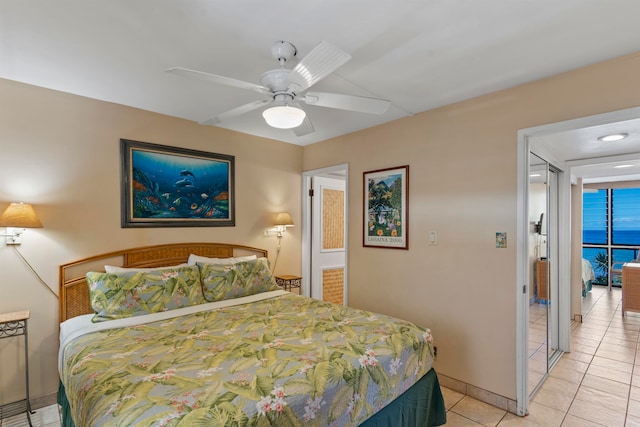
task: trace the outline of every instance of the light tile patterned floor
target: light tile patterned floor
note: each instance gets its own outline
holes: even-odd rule
[[[564,354],[543,385],[530,402],[528,417],[519,417],[448,389],[443,388],[447,410],[447,426],[542,426],[547,427],[640,426],[640,357],[636,357],[639,348],[640,322],[640,313],[627,313],[623,319],[620,312],[621,290],[615,287],[611,293],[604,287],[595,287],[583,300],[583,323],[572,323],[571,342],[572,352]],[[530,347],[534,374],[536,363],[542,363],[545,354],[540,355],[537,337],[545,331],[543,326],[541,331],[538,325],[531,325],[532,339]],[[531,324],[538,321],[536,313],[532,312],[530,318]]]
[[[552,371],[549,377],[530,402],[530,414],[525,417],[519,417],[449,389],[443,388],[447,412],[447,426],[460,427],[496,426],[503,427],[513,426],[576,427],[605,426],[640,426],[640,358],[635,358],[639,345],[640,325],[640,314],[628,313],[623,319],[620,310],[621,291],[615,287],[610,294],[606,288],[595,287],[583,301],[583,323],[572,324],[571,343],[572,352],[565,354]],[[34,426],[61,427],[57,404],[37,410],[32,418]],[[23,427],[28,425],[25,414],[0,421],[0,427]],[[533,355],[538,348],[534,341],[530,349]]]
[[[38,409],[31,416],[32,425],[35,427],[61,427],[61,420],[58,406],[57,404]],[[0,427],[29,427],[26,414],[21,414],[0,421]]]

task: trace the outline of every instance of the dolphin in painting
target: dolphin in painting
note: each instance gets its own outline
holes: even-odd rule
[[[191,187],[193,186],[193,182],[189,179],[185,177],[176,181],[174,184],[175,187]]]
[[[180,176],[184,176],[185,177],[190,176],[194,178],[195,179],[197,179],[193,173],[189,170],[187,169],[180,171]]]

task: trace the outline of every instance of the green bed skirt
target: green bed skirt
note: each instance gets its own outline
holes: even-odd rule
[[[75,427],[74,423],[71,416],[70,407],[66,394],[64,386],[60,380],[59,383],[59,387],[57,397],[57,402],[60,406],[61,413],[62,419],[61,427]]]
[[[360,427],[428,427],[446,424],[446,410],[437,375],[432,368],[427,374],[400,396],[373,416],[361,424]],[[71,417],[69,405],[62,382],[60,381],[57,400],[61,407],[62,419],[62,427],[75,427]]]
[[[428,427],[446,424],[446,410],[437,375],[433,368],[428,373],[423,376],[420,380],[388,405],[360,425],[360,427],[395,427],[399,426],[410,427]]]

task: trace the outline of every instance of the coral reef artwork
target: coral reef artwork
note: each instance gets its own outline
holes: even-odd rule
[[[229,159],[205,157],[197,152],[193,153],[188,150],[164,151],[134,144],[127,148],[128,160],[126,167],[128,185],[126,189],[128,206],[127,218],[132,223],[155,224],[159,226],[169,225],[188,226],[193,221],[197,221],[197,225],[216,225],[215,221],[229,221],[233,219],[232,190],[232,172],[233,164]]]

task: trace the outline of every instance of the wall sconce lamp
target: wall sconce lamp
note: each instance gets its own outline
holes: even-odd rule
[[[277,231],[277,235],[280,239],[284,235],[287,227],[293,227],[294,224],[290,215],[288,212],[282,212],[277,214],[276,220],[274,224]]]
[[[275,268],[277,264],[278,259],[281,248],[281,242],[282,238],[288,227],[293,227],[294,225],[291,215],[287,212],[282,212],[277,214],[276,219],[274,223],[274,227],[270,228],[265,231],[265,235],[276,235],[278,238],[278,244],[276,253],[276,257],[271,271],[275,272]]]
[[[0,234],[0,236],[6,237],[6,245],[18,245],[22,243],[22,234],[26,228],[42,228],[43,226],[40,220],[31,205],[23,203],[11,203],[7,209],[0,216],[0,227],[7,227],[7,234]]]
[[[288,212],[282,212],[277,214],[276,219],[274,223],[274,227],[270,228],[265,231],[265,235],[275,235],[279,238],[283,238],[285,231],[286,233],[286,228],[294,226],[293,220]]]

